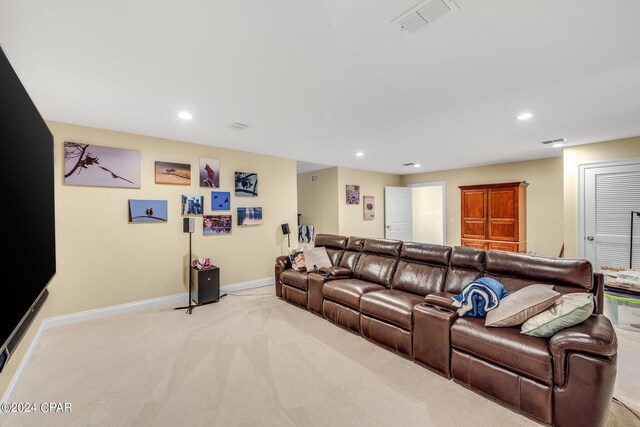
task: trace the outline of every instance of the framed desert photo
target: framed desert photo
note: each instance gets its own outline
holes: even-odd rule
[[[129,202],[129,223],[150,223],[167,222],[168,215],[167,200],[135,200],[131,199]]]
[[[230,192],[223,192],[211,191],[211,210],[230,210]]]
[[[155,164],[155,184],[162,184],[191,185],[191,166],[190,164],[156,161]]]
[[[359,204],[360,202],[360,186],[358,185],[346,185],[346,203],[349,204]]]
[[[199,195],[195,195],[183,194],[181,197],[181,209],[182,215],[202,215],[204,206],[204,196]]]
[[[232,215],[203,215],[203,235],[212,235],[227,234],[231,233],[232,225]]]
[[[252,197],[258,196],[258,177],[256,173],[239,172],[235,172],[235,196],[247,196]]]
[[[363,196],[363,216],[364,220],[373,220],[375,217],[375,200],[374,196]]]
[[[140,151],[71,142],[66,141],[64,145],[64,184],[73,185],[111,187],[140,188],[141,176],[141,162]]]
[[[237,223],[239,226],[254,225],[262,225],[262,207],[238,207],[237,210]]]
[[[199,173],[200,187],[208,187],[219,188],[220,170],[220,164],[219,160],[215,159],[207,158],[200,158]]]

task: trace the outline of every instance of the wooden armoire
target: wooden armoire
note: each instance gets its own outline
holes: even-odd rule
[[[526,189],[529,183],[523,182],[516,182],[493,184],[459,186],[461,193],[461,246],[471,247],[488,250],[500,250],[514,252],[526,252]]]

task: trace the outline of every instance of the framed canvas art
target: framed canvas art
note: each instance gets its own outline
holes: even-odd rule
[[[155,184],[162,184],[191,185],[191,165],[189,164],[169,162],[159,161],[155,161]]]
[[[200,187],[208,187],[219,188],[220,170],[220,164],[219,160],[215,159],[207,158],[200,158],[199,176],[200,182]]]
[[[223,192],[211,191],[211,210],[230,210],[230,192]]]
[[[232,225],[232,215],[203,215],[203,235],[212,235],[227,234],[231,233]]]
[[[111,187],[140,188],[141,176],[141,162],[140,151],[71,142],[65,141],[64,146],[64,183],[70,185]]]
[[[256,173],[239,172],[235,172],[235,196],[246,196],[253,197],[258,196],[258,177]]]
[[[252,225],[262,225],[262,207],[238,207],[237,210],[237,223],[239,226]]]
[[[131,199],[129,202],[129,223],[150,223],[167,222],[168,215],[167,200],[137,200]]]
[[[346,185],[346,203],[349,204],[359,204],[360,202],[360,186],[358,185]]]
[[[204,202],[204,196],[199,195],[195,195],[183,194],[181,197],[181,209],[182,215],[199,215],[203,214]]]
[[[374,196],[363,196],[363,214],[364,220],[373,220],[375,217],[375,200]]]

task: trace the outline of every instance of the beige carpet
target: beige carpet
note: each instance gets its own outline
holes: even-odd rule
[[[4,426],[396,426],[535,426],[539,424],[340,328],[327,321],[275,298],[272,286],[237,295],[228,295],[218,303],[195,308],[192,316],[169,308],[89,321],[45,331],[11,399],[15,402],[69,402],[72,413],[6,413],[0,424]],[[614,405],[608,426],[639,426],[636,418],[620,405]]]

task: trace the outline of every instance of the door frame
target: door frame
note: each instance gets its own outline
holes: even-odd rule
[[[579,164],[578,195],[578,224],[577,239],[578,257],[584,259],[586,254],[585,241],[586,230],[585,229],[586,199],[585,190],[585,181],[586,171],[590,169],[606,167],[613,167],[635,165],[640,165],[640,159],[639,157],[622,160]]]
[[[406,185],[409,187],[425,187],[440,186],[442,193],[442,214],[443,234],[442,245],[445,245],[447,240],[447,224],[446,217],[447,219],[446,208],[447,203],[446,196],[446,181],[433,181],[435,182],[416,183]]]

